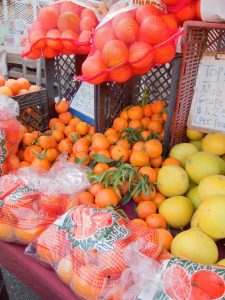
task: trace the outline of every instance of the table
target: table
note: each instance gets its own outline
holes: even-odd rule
[[[79,300],[69,288],[62,282],[59,279],[52,269],[48,269],[37,262],[31,257],[24,255],[24,247],[20,245],[13,244],[7,243],[0,241],[0,265],[7,269],[10,273],[14,275],[20,280],[27,285],[35,292],[44,300]]]

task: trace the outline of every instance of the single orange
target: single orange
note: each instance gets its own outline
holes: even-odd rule
[[[127,149],[121,146],[116,145],[112,148],[111,153],[111,155],[112,159],[117,160],[119,160],[124,163],[129,161],[130,155],[130,150]]]
[[[180,161],[175,158],[169,157],[167,158],[163,161],[162,166],[169,165],[176,165],[180,166],[181,165]]]
[[[93,169],[94,173],[97,175],[101,174],[108,170],[109,168],[108,164],[104,163],[97,163]]]
[[[156,230],[158,231],[162,244],[163,248],[169,251],[171,246],[172,240],[173,242],[173,237],[171,233],[168,230],[161,228]]]
[[[139,120],[131,120],[129,123],[128,127],[132,128],[137,130],[142,128],[143,126],[142,127],[142,122]]]
[[[165,200],[166,199],[165,196],[158,192],[157,192],[155,197],[154,197],[153,201],[157,206],[158,209],[160,206]]]
[[[148,129],[151,133],[152,130],[154,133],[159,133],[163,130],[163,126],[162,126],[161,122],[155,120],[151,120],[149,123]]]
[[[159,156],[155,158],[150,158],[150,163],[152,167],[157,168],[161,167],[163,161],[162,156]]]
[[[140,179],[141,175],[147,175],[149,178],[149,183],[156,182],[157,176],[155,170],[153,168],[147,166],[140,168],[138,171],[138,176]]]
[[[99,191],[98,191],[95,197],[95,203],[98,207],[103,208],[110,206],[116,207],[118,204],[120,200],[120,198],[116,192],[111,188],[105,188]]]
[[[73,144],[68,140],[64,139],[60,141],[58,145],[58,151],[61,153],[68,153],[68,154],[72,152],[73,146]]]
[[[104,184],[102,183],[94,183],[96,184],[92,184],[91,187],[87,190],[95,197],[97,193],[97,192],[103,189],[104,189]]]
[[[72,115],[70,112],[67,111],[59,114],[59,118],[60,122],[61,122],[66,125],[68,125],[73,116]]]
[[[149,227],[153,229],[157,229],[161,228],[166,229],[167,223],[166,224],[166,219],[162,216],[159,214],[155,213],[150,215],[146,218],[146,222],[148,226]]]
[[[84,191],[83,191],[76,193],[76,195],[75,196],[79,203],[80,204],[89,204],[94,203],[94,197],[90,192]]]
[[[54,148],[50,148],[46,150],[45,158],[46,158],[51,162],[55,161],[57,157],[59,154],[59,152]]]
[[[30,145],[34,142],[35,138],[32,133],[26,133],[23,135],[22,142],[24,146]]]
[[[133,166],[138,167],[142,167],[148,165],[149,161],[149,157],[147,153],[147,152],[141,150],[137,150],[132,152],[130,158],[130,162]]]
[[[87,134],[89,129],[89,125],[85,122],[81,122],[83,121],[79,122],[78,122],[76,126],[76,133],[77,131],[80,135],[84,135]]]
[[[146,142],[145,143],[145,147],[146,151],[148,154],[150,158],[155,158],[159,157],[162,153],[163,149],[162,147],[162,143],[159,141],[155,139],[152,139]]]
[[[126,119],[122,117],[116,117],[118,118],[114,119],[113,124],[113,128],[114,126],[115,130],[119,132],[120,131],[123,129],[128,127],[128,123]]]
[[[132,120],[141,120],[143,117],[143,109],[142,107],[137,105],[138,106],[132,106],[128,111],[128,118]]]
[[[69,107],[69,102],[67,101],[62,100],[58,102],[55,104],[55,109],[58,114],[59,114],[63,113],[67,111]]]
[[[140,226],[147,227],[148,227],[147,223],[143,220],[141,219],[135,219],[131,220],[131,222],[136,224]]]
[[[51,138],[50,140],[49,136],[45,136],[43,135],[39,137],[37,141],[37,144],[43,149],[47,149],[51,147],[52,143]]]
[[[138,203],[136,210],[137,213],[139,218],[145,220],[146,220],[146,218],[150,215],[157,212],[156,211],[157,208],[154,202],[152,201],[142,201]]]

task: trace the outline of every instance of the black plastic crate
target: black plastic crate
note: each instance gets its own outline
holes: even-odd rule
[[[19,121],[27,127],[29,132],[30,131],[37,130],[42,131],[46,130],[48,128],[49,116],[49,109],[48,104],[49,106],[48,99],[46,89],[42,89],[39,91],[13,97],[12,98],[19,103],[20,111]]]
[[[155,67],[151,71],[144,75],[135,77],[125,83],[121,84],[113,82],[109,82],[95,86],[95,97],[94,101],[95,107],[95,127],[96,131],[101,132],[112,125],[113,120],[120,112],[126,106],[137,103],[141,98],[146,87],[150,92],[149,98],[150,102],[157,99],[162,99],[166,102],[167,115],[168,113],[165,131],[164,146],[164,154],[168,151],[170,141],[171,127],[176,100],[180,71],[181,57],[178,55],[172,62],[164,65]],[[61,56],[54,59],[46,59],[46,66],[47,88],[49,98],[52,104],[51,107],[51,116],[54,116],[54,86],[57,85],[58,94],[60,98],[64,97],[69,100],[73,98],[79,88],[81,83],[73,80],[74,76],[80,74],[80,69],[85,57],[83,56]]]

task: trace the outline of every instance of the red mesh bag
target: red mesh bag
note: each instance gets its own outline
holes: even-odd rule
[[[95,84],[99,84],[105,81],[125,82],[133,76],[146,73],[154,66],[158,64],[164,64],[168,62],[175,56],[176,50],[176,41],[178,36],[182,34],[182,30],[178,30],[177,21],[173,16],[164,12],[152,4],[147,4],[139,6],[132,4],[124,4],[122,8],[115,7],[113,6],[105,18],[101,22],[95,30],[93,36],[93,40],[90,54],[82,65],[82,76],[78,76],[77,79]]]
[[[89,186],[85,173],[75,165],[71,163],[63,163],[64,167],[59,163],[53,170],[49,171],[38,172],[30,167],[19,170],[13,174],[5,175],[0,178],[0,239],[9,242],[15,242],[27,245],[60,216],[76,204],[76,200],[74,194],[81,189],[84,189]],[[61,188],[59,182],[64,185]],[[63,184],[66,179],[67,184]],[[48,186],[48,192],[46,190]]]
[[[201,20],[200,9],[200,1],[202,0],[163,0],[163,1],[166,5],[168,10],[177,20],[179,24],[183,23],[184,21],[191,20]]]
[[[87,54],[90,50],[90,39],[92,32],[99,22],[98,20],[102,15],[106,13],[106,8],[102,1],[91,0],[87,1],[77,0],[72,1],[60,1],[51,4],[41,9],[35,22],[31,26],[29,30],[29,36],[22,55],[23,57],[27,57],[31,59],[37,59],[41,57],[52,58],[58,55],[83,54]]]
[[[19,166],[12,165],[11,161],[11,157],[15,155],[18,150],[18,146],[21,141],[23,136],[24,130],[22,125],[16,118],[19,114],[19,107],[17,102],[10,98],[4,95],[0,95],[0,176],[5,174],[9,171]]]
[[[108,209],[100,209],[93,205],[81,205],[73,208],[58,219],[34,241],[26,248],[26,253],[32,255],[44,262],[52,265],[61,280],[69,286],[80,297],[86,299],[100,299],[101,296],[105,299],[115,299],[111,297],[117,293],[118,284],[121,274],[127,267],[124,257],[124,250],[131,244],[138,241],[141,253],[146,253],[149,257],[156,258],[159,256],[162,250],[161,242],[157,231],[152,229],[141,227],[118,214],[116,211]]]

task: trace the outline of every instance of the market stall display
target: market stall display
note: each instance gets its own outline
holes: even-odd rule
[[[37,19],[31,26],[29,30],[29,38],[24,49],[23,56],[32,59],[36,59],[42,57],[51,58],[58,55],[83,54],[87,54],[90,49],[90,40],[93,29],[97,26],[100,18],[107,11],[103,2],[99,1],[90,1],[86,2],[78,1],[58,1],[60,2],[50,4],[40,10]]]

